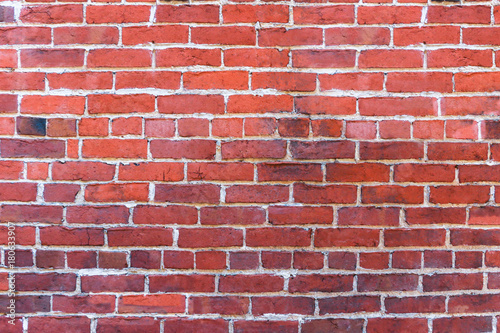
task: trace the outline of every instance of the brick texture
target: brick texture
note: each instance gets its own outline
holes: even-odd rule
[[[422,0],[241,0],[218,1],[110,0],[0,0],[0,313],[5,314],[9,303],[7,275],[15,272],[17,316],[12,326],[4,316],[0,320],[0,332],[33,333],[56,332],[114,333],[251,332],[317,333],[322,332],[498,332],[500,328],[500,31],[500,6],[497,0],[426,1]],[[16,261],[11,268],[8,263],[9,224],[15,225]]]

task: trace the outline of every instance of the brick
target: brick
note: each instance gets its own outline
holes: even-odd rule
[[[401,141],[396,142],[360,142],[360,156],[362,160],[394,160],[417,159],[423,158],[423,146],[420,142]]]
[[[386,85],[388,91],[397,92],[420,92],[425,91],[448,92],[452,92],[453,88],[452,77],[452,73],[430,72],[419,72],[417,73],[388,73]]]
[[[455,317],[451,318],[436,318],[433,322],[433,331],[438,332],[451,332],[449,331],[457,332],[480,331],[487,331],[492,329],[491,317]]]
[[[277,126],[277,121],[273,118],[245,118],[244,126],[245,136],[268,136],[272,135],[276,132]]]
[[[136,251],[132,251],[130,255],[130,266],[133,267],[148,269],[160,269],[161,265],[161,251],[144,251],[138,250]],[[164,268],[169,268],[166,264]]]
[[[54,28],[54,44],[58,45],[71,44],[118,44],[119,38],[119,33],[118,28],[114,27],[100,26],[90,26],[86,27],[60,27]]]
[[[254,207],[233,207],[202,207],[200,210],[200,223],[204,225],[248,225],[263,224],[266,218],[264,209]]]
[[[375,50],[369,50],[361,51],[358,59],[359,67],[363,68],[419,68],[423,66],[423,53],[416,50]]]
[[[444,246],[445,240],[445,230],[439,229],[393,229],[384,231],[385,239],[385,245],[388,247],[419,246]]]
[[[197,319],[175,318],[169,318],[165,320],[165,333],[186,332],[191,332],[195,331],[201,327],[215,333],[220,333],[227,332],[228,328],[228,322],[222,319]]]
[[[0,44],[4,45],[27,44],[50,44],[51,40],[51,28],[47,27],[11,27],[5,27],[0,29]]]
[[[420,164],[408,164],[400,164],[395,166],[394,171],[394,180],[398,182],[418,182],[416,183],[425,182],[452,182],[455,178],[455,167],[451,165],[431,164],[424,165]]]
[[[289,291],[292,293],[323,292],[342,292],[351,291],[353,288],[353,275],[339,275],[317,274],[312,274],[310,275],[297,275],[290,278],[289,283]]]
[[[4,205],[0,206],[0,222],[32,222],[51,223],[58,224],[62,223],[63,208],[59,206],[37,205],[29,204],[31,205]]]
[[[202,203],[218,203],[220,196],[220,187],[212,184],[199,184],[201,185],[193,184],[168,185],[156,185],[156,191],[155,200],[160,202],[164,201],[180,203],[193,203],[197,202]]]
[[[298,160],[302,159],[306,160],[327,159],[343,159],[354,158],[355,150],[355,146],[354,142],[348,141],[316,141],[312,142],[296,141],[292,141],[290,144],[291,155]]]
[[[360,319],[338,319],[335,318],[331,319],[323,319],[309,320],[305,321],[302,325],[302,333],[313,333],[326,332],[334,330],[339,330],[347,332],[359,333],[363,332],[364,320]]]
[[[354,6],[350,5],[340,5],[336,6],[305,6],[295,7],[293,12],[295,24],[329,24],[350,23],[354,23]]]
[[[85,105],[85,98],[77,96],[38,96],[32,95],[23,97],[21,104],[21,113],[26,114],[76,114],[81,115],[84,113]]]
[[[453,264],[452,253],[451,251],[439,250],[431,250],[427,251],[424,251],[424,268],[451,268]]]
[[[149,193],[149,184],[137,183],[135,184],[103,184],[87,185],[85,191],[85,199],[90,202],[110,202],[133,201],[147,201]]]
[[[195,27],[191,29],[191,41],[196,44],[211,44],[234,45],[256,45],[256,33],[255,28],[243,26],[221,26],[219,27]]]
[[[221,276],[219,282],[219,289],[221,292],[240,293],[251,293],[274,292],[283,290],[284,283],[284,279],[278,276],[264,275],[256,275],[232,276],[228,275],[226,276]]]
[[[455,67],[475,66],[486,67],[492,67],[492,51],[486,50],[451,49],[442,49],[438,50],[429,51],[427,56],[428,58],[428,68]]]
[[[44,90],[44,73],[27,73],[11,72],[2,72],[0,75],[0,91],[9,90],[37,90],[41,91]]]
[[[306,297],[253,297],[252,300],[252,313],[255,315],[262,315],[267,313],[280,314],[293,314],[312,315],[314,311],[314,299]]]
[[[77,133],[76,126],[76,119],[60,119],[56,118],[54,119],[49,119],[47,126],[47,135],[50,137],[76,137]]]
[[[427,275],[423,277],[423,292],[434,291],[466,290],[478,290],[482,289],[483,283],[483,279],[482,274],[463,274],[458,273],[454,274],[443,274]]]
[[[434,143],[429,143],[428,148],[428,156],[430,160],[436,160],[440,161],[449,160],[459,160],[478,161],[487,159],[487,145],[480,143],[459,143],[438,142]]]
[[[93,275],[89,276],[82,276],[81,281],[81,287],[83,292],[91,292],[95,293],[102,292],[139,292],[144,290],[144,276],[140,275],[112,276],[114,275]]]
[[[363,207],[343,207],[338,210],[338,225],[362,225],[385,226],[395,226],[399,225],[399,209],[395,208]]]
[[[290,252],[272,251],[262,251],[261,254],[262,267],[269,269],[282,269],[291,268],[292,255]]]
[[[275,72],[258,72],[252,74],[252,89],[275,89],[281,91],[311,91],[315,90],[316,84],[316,75],[312,73],[297,73]]]
[[[16,275],[16,289],[19,291],[75,291],[76,285],[76,275],[71,273],[21,273]]]
[[[314,241],[315,247],[358,247],[356,246],[365,247],[376,247],[379,243],[379,231],[374,229],[365,229],[334,228],[330,229],[317,229]]]
[[[156,227],[149,228],[147,227],[134,228],[130,227],[123,227],[121,228],[116,228],[108,230],[108,240],[109,246],[115,247],[124,246],[168,246],[172,244],[172,230]]]
[[[104,67],[113,68],[148,67],[150,67],[152,63],[152,55],[151,51],[142,49],[96,49],[89,51],[87,58],[87,66],[90,68],[102,68]]]
[[[487,207],[472,207],[469,212],[469,217],[468,224],[473,225],[498,225],[498,218],[500,214],[500,209],[497,207],[491,207],[485,206]]]
[[[282,28],[265,28],[259,30],[259,46],[289,46],[312,45],[321,45],[323,40],[322,33],[322,29],[316,28],[294,28],[290,29]]]
[[[500,99],[496,97],[452,97],[442,99],[441,106],[443,115],[498,115],[498,106],[500,102]]]
[[[226,253],[221,251],[200,251],[196,253],[196,268],[202,270],[206,270],[223,269],[227,268],[226,261]]]
[[[330,182],[387,182],[389,179],[390,166],[376,163],[359,163],[355,164],[347,163],[335,163],[333,164],[327,164],[326,173],[326,180]]]
[[[295,224],[330,224],[333,220],[333,210],[328,207],[300,207],[278,206],[269,207],[269,222],[274,225]],[[303,196],[306,194],[299,194],[299,196]],[[301,201],[296,199],[297,203]]]
[[[422,12],[422,8],[418,6],[361,6],[358,10],[357,20],[359,24],[404,24],[417,23],[421,21]]]
[[[44,196],[46,202],[74,202],[77,194],[80,190],[80,186],[76,184],[46,184],[44,187]]]
[[[163,26],[150,26],[124,27],[122,31],[122,40],[124,45],[153,44],[187,43],[189,38],[189,28],[186,26],[165,25]],[[136,8],[139,6],[133,6]]]
[[[52,49],[48,50],[30,49],[22,49],[20,58],[22,66],[27,68],[40,67],[44,68],[57,67],[82,67],[84,63],[84,49]]]
[[[325,41],[326,45],[388,45],[390,41],[390,32],[387,28],[377,27],[343,27],[339,28],[329,28],[325,30]]]
[[[392,253],[392,267],[399,269],[416,269],[421,268],[421,260],[422,256],[420,251],[397,251]]]
[[[380,299],[375,296],[354,296],[349,297],[337,296],[339,297],[324,298],[320,299],[319,302],[320,314],[352,313],[363,312],[378,312],[381,306]]]
[[[426,26],[422,27],[403,27],[394,29],[394,44],[398,46],[418,45],[425,44],[423,45],[432,44],[458,44],[460,40],[460,31],[459,27],[453,26]]]
[[[183,5],[179,6],[167,5],[160,5],[156,11],[156,18],[157,22],[176,23],[219,23],[219,6],[211,5]],[[225,23],[229,23],[225,19]]]
[[[164,71],[150,72],[133,71],[135,72],[118,72],[116,75],[116,89],[137,88],[147,88],[170,89],[178,89],[180,86],[180,82],[181,74],[178,72],[168,72]],[[139,99],[139,95],[133,95],[137,100],[136,104],[131,106],[132,112],[138,112],[140,103],[145,103],[145,100],[141,102]],[[121,96],[122,102],[124,104],[133,104],[135,99],[127,100],[127,96]],[[101,104],[112,104],[113,99]],[[107,97],[107,95],[101,95],[100,98]],[[142,95],[144,99],[146,95]],[[125,112],[124,110],[119,112]]]
[[[37,192],[35,183],[22,183],[16,182],[18,183],[0,183],[0,201],[20,201],[27,202],[36,200],[36,194]]]
[[[455,267],[460,268],[481,268],[483,264],[483,253],[478,251],[462,251],[458,252],[455,252]]]
[[[113,313],[115,306],[115,295],[99,295],[77,296],[71,296],[55,295],[53,299],[53,310],[65,313]]]
[[[465,224],[466,218],[466,213],[465,209],[459,208],[444,208],[431,207],[427,208],[406,208],[406,222],[411,225],[418,224]]]
[[[192,163],[188,165],[187,175],[189,180],[220,180],[224,181],[233,180],[249,181],[253,180],[254,174],[254,168],[253,164],[247,163],[232,163],[230,162],[221,164],[212,162],[213,163]]]
[[[435,99],[423,97],[417,97],[399,98],[389,97],[383,98],[377,97],[379,98],[364,98],[359,100],[359,109],[361,114],[365,116],[395,116],[399,115],[422,116],[428,116],[437,115],[437,102]]]
[[[178,246],[181,248],[196,248],[219,247],[224,247],[243,246],[243,235],[242,230],[229,228],[194,228],[192,229],[180,229],[179,232]]]
[[[418,296],[416,297],[390,297],[385,299],[385,307],[389,313],[439,313],[445,311],[445,297],[441,296]]]
[[[257,228],[247,229],[246,238],[246,245],[252,247],[278,247],[282,246],[297,247],[303,247],[311,245],[311,231],[306,229],[296,228],[279,228],[273,227],[271,228]]]
[[[45,245],[90,246],[104,245],[104,234],[103,229],[77,228],[56,227],[45,227],[40,229],[40,239],[42,244]]]
[[[403,329],[407,329],[413,332],[424,333],[428,331],[427,323],[427,319],[423,318],[369,318],[366,333],[378,333],[392,331],[397,331]]]
[[[160,113],[173,114],[188,114],[203,113],[218,114],[224,112],[224,98],[220,95],[174,95],[170,96],[160,96],[158,99],[158,110]]]
[[[137,296],[133,295],[120,297],[118,305],[118,313],[149,313],[153,312],[158,313],[183,313],[185,309],[185,296],[173,294],[165,294],[163,295],[143,295]]]
[[[310,185],[298,183],[293,186],[294,192],[294,201],[296,202],[314,204],[329,204],[333,203],[342,204],[355,203],[357,196],[357,190],[355,186],[345,185],[328,185],[324,186]]]
[[[331,119],[322,119],[314,120],[311,121],[311,125],[313,136],[318,137],[340,137],[342,133],[343,122],[341,120]]]
[[[111,333],[117,330],[123,331],[125,332],[131,329],[139,328],[151,332],[159,332],[160,328],[160,321],[156,319],[147,317],[111,317],[107,318],[99,318],[97,322],[97,327],[96,331],[100,333]]]
[[[83,6],[76,4],[66,4],[56,5],[50,4],[52,5],[31,5],[23,6],[19,17],[22,22],[27,23],[53,24],[72,23],[83,23]]]
[[[263,163],[257,165],[258,175],[258,181],[322,181],[322,176],[320,164],[288,163]]]
[[[430,188],[430,197],[429,199],[431,203],[452,203],[456,204],[471,203],[485,203],[489,200],[489,196],[490,190],[488,186],[434,186]]]
[[[198,314],[206,314],[210,313],[228,315],[242,315],[248,313],[249,303],[249,299],[245,297],[233,296],[193,296],[195,297],[190,297],[188,306],[189,308],[189,313]]]
[[[88,113],[93,114],[120,113],[146,113],[154,111],[155,98],[151,95],[141,94],[135,95],[89,95],[88,100]]]
[[[213,292],[215,287],[214,276],[212,275],[193,274],[189,275],[180,275],[152,275],[149,277],[150,283],[150,291],[154,293],[159,292]]]
[[[156,65],[159,67],[188,66],[200,65],[205,66],[221,66],[221,51],[218,49],[207,49],[185,48],[169,48],[167,49],[156,50]]]
[[[359,139],[363,139],[367,140],[371,139],[375,139],[377,134],[377,125],[375,122],[365,121],[346,121],[345,134],[347,138]]]
[[[449,302],[449,313],[475,313],[490,312],[494,312],[498,310],[498,302],[500,299],[500,295],[496,294],[480,294],[476,295],[465,295],[451,296]]]
[[[320,68],[351,67],[355,66],[356,50],[294,50],[292,53],[292,62],[294,67],[303,68]]]
[[[90,318],[73,316],[74,317],[34,317],[30,318],[29,323],[29,327],[28,332],[33,333],[31,332],[44,331],[54,329],[59,331],[71,326],[73,331],[79,333],[87,333],[91,332],[91,322]],[[22,324],[18,322],[19,326]]]
[[[99,266],[100,268],[109,269],[120,269],[127,268],[128,266],[127,261],[127,257],[128,257],[127,253],[121,252],[109,252],[99,251]]]
[[[427,19],[429,23],[457,23],[480,24],[480,23],[489,24],[491,20],[490,9],[486,6],[477,6],[433,6],[428,10]]]
[[[293,255],[293,267],[297,269],[304,270],[315,270],[322,269],[324,265],[324,254],[320,252],[316,252],[296,251]]]
[[[314,115],[318,114],[339,115],[348,115],[356,113],[356,99],[349,97],[337,97],[315,96],[301,96],[295,98],[295,108],[297,112],[304,114],[310,114]]]
[[[382,90],[383,86],[384,76],[380,73],[338,73],[334,74],[319,74],[320,88],[321,91],[334,90]]]
[[[239,4],[233,5],[223,5],[222,12],[224,23],[255,23],[259,22],[266,23],[270,23],[274,22],[279,23],[287,23],[289,18],[289,10],[287,6],[283,5],[259,5],[259,6]],[[218,11],[216,17],[218,17]]]
[[[285,50],[280,50],[268,48],[247,48],[243,49],[228,49],[224,51],[224,62],[226,66],[233,67],[247,66],[256,67],[286,67],[289,62],[289,52]]]
[[[124,139],[120,140],[116,139],[87,139],[83,141],[82,156],[90,158],[94,157],[107,158],[145,158],[147,154],[147,144],[146,140],[138,139]]]
[[[137,6],[115,5],[105,5],[103,6],[88,6],[86,9],[86,22],[91,24],[112,23],[137,23],[149,21],[150,13],[150,6],[142,5]]]

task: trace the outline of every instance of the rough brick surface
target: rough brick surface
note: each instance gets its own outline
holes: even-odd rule
[[[16,318],[11,325],[6,317],[0,319],[0,332],[31,333],[60,332],[110,333],[211,332],[364,332],[500,332],[500,6],[498,0],[427,1],[423,0],[185,0],[16,0],[0,2],[0,313],[5,314],[9,303],[7,273],[16,273]],[[16,263],[9,267],[9,223],[15,225]]]

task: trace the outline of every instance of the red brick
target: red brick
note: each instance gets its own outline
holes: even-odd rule
[[[146,140],[138,139],[88,139],[83,141],[82,156],[89,158],[95,157],[106,158],[146,158],[147,154],[147,144]]]
[[[500,302],[500,295],[496,294],[480,294],[476,295],[463,295],[451,296],[449,302],[449,313],[473,313],[490,312],[494,312],[498,311],[499,306]]]
[[[188,166],[188,180],[219,180],[226,181],[233,180],[231,181],[245,180],[249,181],[253,180],[254,174],[254,168],[253,164],[247,163],[214,163],[190,163]]]
[[[160,26],[148,26],[126,27],[122,28],[122,40],[124,45],[153,44],[182,43],[187,43],[189,38],[189,29],[187,26],[164,25]],[[133,6],[136,8],[139,6]]]
[[[342,296],[336,296],[338,297],[323,298],[319,300],[319,304],[320,314],[354,313],[361,312],[376,312],[380,311],[381,306],[380,299],[376,296],[350,296],[346,297]]]
[[[109,246],[113,247],[134,246],[169,246],[173,244],[172,235],[172,230],[159,227],[141,227],[137,228],[129,227],[119,228],[109,229],[107,233]]]
[[[338,225],[363,225],[386,226],[395,226],[399,225],[399,209],[387,207],[388,208],[370,207],[343,207],[338,210]]]
[[[236,138],[240,137],[241,138],[243,134],[243,119],[239,118],[217,118],[212,120],[212,135],[218,137],[232,137]]]
[[[243,246],[243,234],[242,230],[229,228],[194,228],[192,229],[180,229],[179,232],[178,246],[181,248],[196,248],[219,247],[224,247]]]
[[[322,29],[316,28],[293,28],[289,29],[283,28],[264,28],[259,30],[259,46],[288,46],[311,45],[321,45],[323,40],[322,33]]]
[[[465,274],[457,273],[455,274],[447,274],[425,275],[423,278],[423,292],[434,291],[466,290],[481,290],[483,285],[483,275],[478,273],[474,274]]]
[[[492,52],[489,50],[479,50],[457,49],[442,49],[438,50],[429,51],[427,55],[428,59],[428,68],[454,67],[477,66],[484,67],[491,67],[493,63],[492,56]]]
[[[261,259],[263,268],[270,269],[284,269],[291,268],[292,253],[288,252],[276,251],[261,251]]]
[[[203,225],[252,225],[265,223],[266,217],[265,211],[261,208],[257,207],[238,207],[233,206],[229,207],[202,207],[200,210],[200,223]]]
[[[313,136],[318,137],[340,137],[342,133],[343,122],[341,120],[331,119],[316,119],[311,120],[311,125]]]
[[[191,41],[196,44],[211,44],[234,45],[256,45],[256,33],[255,28],[244,26],[218,26],[216,27],[195,27],[191,28]]]
[[[386,85],[388,91],[397,92],[420,92],[425,91],[448,92],[452,92],[453,88],[452,73],[430,72],[420,72],[416,73],[388,73]]]
[[[356,113],[356,99],[351,97],[337,97],[315,96],[301,96],[295,98],[295,108],[297,112],[304,114],[311,114],[348,115]]]
[[[121,252],[109,252],[99,251],[99,268],[110,269],[123,269],[128,267],[127,258],[128,257],[127,253]]]
[[[316,25],[325,24],[354,23],[355,18],[354,13],[354,6],[350,5],[339,5],[337,6],[300,6],[294,7],[294,24],[314,24]]]
[[[316,141],[312,142],[298,141],[292,141],[290,144],[290,150],[293,158],[300,160],[301,159],[311,160],[322,159],[333,159],[354,158],[355,152],[355,146],[354,142],[348,141]]]
[[[490,9],[488,6],[433,6],[428,9],[427,18],[428,23],[457,23],[480,24],[480,23],[489,24],[491,20]]]
[[[425,225],[430,224],[465,224],[466,218],[466,213],[465,209],[461,208],[453,208],[422,207],[418,208],[406,208],[406,222],[411,225],[417,224],[421,224]]]
[[[212,184],[190,184],[168,185],[165,184],[161,185],[156,185],[155,200],[161,202],[165,201],[175,203],[218,203],[220,196],[220,186]]]
[[[305,247],[311,245],[311,231],[306,229],[296,228],[282,228],[270,227],[268,228],[257,228],[247,229],[246,238],[246,245],[253,247],[279,247],[283,246],[298,247]]]
[[[299,73],[277,72],[258,72],[252,74],[252,89],[274,89],[282,91],[314,91],[316,87],[316,74],[310,73]]]
[[[459,27],[453,26],[425,26],[423,27],[403,27],[394,29],[394,44],[398,46],[437,44],[458,44],[460,40],[460,31]]]
[[[338,73],[334,74],[320,74],[319,77],[321,91],[334,90],[382,90],[384,78],[382,73]]]
[[[326,180],[330,182],[387,182],[389,178],[390,167],[388,165],[372,163],[359,163],[355,164],[341,163],[335,163],[333,164],[327,164],[326,175]]]
[[[325,41],[326,45],[388,45],[390,41],[390,33],[389,29],[381,27],[343,27],[339,28],[330,28],[325,30]]]
[[[259,49],[255,48],[250,49],[246,48],[244,49],[229,49],[224,51],[224,62],[226,66],[233,67],[247,66],[254,67],[286,67],[289,62],[288,50],[281,50],[266,48]]]
[[[107,317],[97,319],[97,327],[96,332],[103,333],[112,333],[117,331],[115,330],[126,332],[137,328],[149,332],[160,332],[160,320],[152,318],[146,317],[133,317],[129,318],[125,317]]]
[[[137,6],[117,5],[105,5],[103,6],[87,6],[86,11],[86,22],[91,24],[110,23],[137,23],[149,21],[150,13],[150,6],[142,5]]]
[[[159,206],[137,206],[134,210],[133,220],[135,224],[195,224],[198,219],[198,214],[196,208],[184,206],[169,206],[165,207]]]
[[[83,6],[75,4],[59,5],[49,4],[51,5],[26,5],[21,9],[20,20],[25,23],[57,24],[66,23],[83,23]]]
[[[292,53],[292,62],[294,67],[301,68],[318,68],[355,67],[356,50],[294,50]]]
[[[224,98],[220,95],[174,95],[170,96],[160,96],[158,99],[158,110],[160,113],[175,114],[188,114],[203,113],[218,114],[224,112]]]
[[[346,121],[345,132],[345,136],[348,138],[369,140],[370,139],[375,139],[377,134],[377,123],[370,121]]]
[[[252,313],[255,315],[262,315],[267,313],[278,314],[293,314],[312,315],[314,311],[314,299],[306,297],[253,297],[252,300]]]
[[[474,45],[500,45],[500,41],[493,37],[500,32],[500,29],[497,27],[482,27],[472,28],[467,28],[463,30],[463,39],[465,44]],[[496,20],[497,25],[499,20]]]
[[[189,313],[198,314],[206,314],[210,313],[222,315],[242,315],[248,313],[249,303],[249,299],[245,297],[233,296],[195,296],[189,298]]]
[[[399,164],[394,167],[394,180],[398,182],[452,182],[455,178],[455,167],[452,165],[428,164],[424,165],[420,164]]]
[[[80,186],[76,184],[46,184],[44,187],[44,197],[46,202],[74,202],[77,194],[80,190]]]
[[[491,317],[453,317],[451,318],[437,318],[433,320],[433,332],[439,333],[452,332],[462,333],[474,331],[484,331],[484,332],[492,330],[492,322]]]
[[[34,27],[8,26],[0,29],[0,44],[4,45],[27,44],[50,44],[51,40],[51,28],[47,27]]]
[[[316,232],[314,242],[315,247],[376,247],[379,243],[379,231],[374,229],[367,229],[334,228],[330,229],[318,229]]]
[[[234,270],[250,270],[259,268],[259,254],[254,252],[248,251],[242,251],[238,252],[231,252],[229,256],[230,268]]]
[[[445,312],[445,297],[441,296],[418,296],[416,297],[390,297],[385,299],[385,307],[389,313],[440,313]]]
[[[420,251],[397,251],[392,253],[392,267],[398,269],[417,269],[421,267],[421,260],[422,256]]]
[[[165,268],[182,269],[190,269],[194,268],[194,253],[187,251],[163,251],[163,264]],[[143,262],[145,257],[147,256],[148,260],[152,262],[152,255],[149,253],[147,254],[142,251],[134,251],[138,254],[136,257],[139,265]],[[158,260],[158,267],[160,263],[160,258],[161,254],[157,251],[154,251],[159,255],[154,257]]]
[[[81,49],[50,49],[46,50],[34,49],[23,49],[21,52],[21,65],[26,68],[36,68],[43,67],[41,68],[60,67],[82,67],[84,63],[84,56],[85,50]]]
[[[88,26],[86,27],[60,27],[54,28],[54,44],[58,45],[69,44],[118,44],[119,36],[119,31],[117,27],[99,26]]]
[[[364,98],[359,100],[359,109],[361,114],[365,116],[395,116],[399,115],[420,116],[428,116],[437,115],[437,101],[431,98],[421,97],[395,98],[395,97],[380,97],[376,98]]]
[[[133,295],[127,296],[127,295],[120,297],[118,305],[118,312],[121,313],[152,313],[150,312],[159,313],[183,313],[185,309],[185,296],[174,294],[164,294],[162,295]]]
[[[165,328],[164,332],[167,333],[188,332],[192,332],[197,331],[201,326],[209,332],[219,333],[223,333],[228,331],[228,322],[222,319],[202,319],[180,318],[169,318],[164,321]]]
[[[375,50],[369,50],[361,51],[358,61],[359,63],[359,68],[419,68],[423,66],[423,53],[416,50]]]
[[[421,20],[422,13],[422,8],[418,6],[396,6],[362,6],[358,8],[357,20],[359,24],[402,24],[419,23]]]
[[[221,276],[219,282],[219,289],[221,292],[240,293],[253,293],[274,292],[283,290],[284,283],[284,279],[278,276],[264,275],[241,275],[239,276]]]
[[[77,96],[38,96],[33,95],[29,96],[24,96],[21,103],[21,113],[28,114],[77,114],[81,115],[84,113],[85,105],[85,98]]]
[[[291,293],[324,292],[340,292],[351,291],[353,288],[353,275],[338,275],[316,274],[312,274],[310,275],[297,275],[290,278],[289,283],[289,290]]]
[[[53,223],[58,224],[62,223],[63,208],[59,206],[37,205],[30,204],[28,205],[4,205],[0,206],[0,222],[30,222]]]
[[[87,66],[90,68],[100,68],[104,67],[117,68],[140,67],[150,67],[152,63],[152,55],[151,51],[142,49],[95,49],[89,51],[87,58]]]
[[[273,206],[269,208],[269,222],[274,225],[295,224],[331,224],[333,220],[333,210],[329,207],[300,207],[278,206]]]
[[[46,245],[91,246],[104,245],[104,234],[103,229],[77,228],[56,227],[44,227],[40,229],[40,239],[42,244]]]
[[[488,186],[434,186],[430,188],[430,203],[450,203],[454,204],[477,203],[485,203],[489,201],[489,196],[490,190]]]
[[[256,22],[269,23],[275,22],[278,23],[287,23],[289,18],[289,11],[288,6],[282,5],[260,5],[256,6],[252,5],[237,4],[235,5],[223,5],[222,12],[224,23],[258,23]],[[218,7],[216,13],[218,18]]]
[[[500,104],[500,97],[491,97],[448,97],[444,98],[441,102],[442,114],[445,115],[499,115],[498,107]]]
[[[321,166],[318,164],[290,163],[263,163],[257,165],[258,175],[258,181],[264,181],[321,181],[322,177]]]
[[[330,203],[344,204],[355,203],[357,198],[357,190],[355,186],[347,185],[309,185],[301,183],[298,183],[293,186],[294,192],[294,201],[299,203],[318,204],[332,204]],[[307,214],[309,219],[310,214]]]
[[[178,119],[177,123],[178,125],[178,129],[179,135],[183,137],[204,136],[209,136],[209,119],[189,118],[183,119]],[[169,136],[174,136],[175,130],[173,124],[168,128],[172,130],[168,132]]]
[[[159,67],[188,66],[200,65],[209,66],[221,66],[221,51],[218,49],[206,49],[184,48],[170,48],[168,49],[156,50],[156,65]]]
[[[428,332],[427,318],[369,318],[366,332],[371,333],[396,332],[402,330],[408,330],[412,332],[419,333],[424,333]]]
[[[445,237],[446,231],[443,229],[389,229],[384,231],[385,241],[385,245],[388,247],[417,246],[443,246],[445,242]]]
[[[202,270],[209,270],[226,269],[226,253],[221,251],[200,251],[196,253],[196,268]]]
[[[17,182],[15,183],[0,183],[0,201],[22,201],[24,202],[35,201],[37,194],[36,183],[21,183]]]
[[[44,79],[45,75],[42,73],[34,73],[6,72],[2,72],[0,75],[0,90],[4,91],[5,90],[40,90],[40,91],[44,90]]]
[[[156,22],[177,23],[219,23],[219,6],[211,5],[182,5],[178,6],[168,5],[159,5],[156,10]],[[225,23],[229,23],[225,19]]]
[[[361,191],[362,203],[394,203],[417,204],[422,204],[424,199],[423,196],[424,192],[423,187],[411,186],[382,185],[378,186],[363,186]]]
[[[240,71],[208,72],[187,72],[183,74],[184,89],[223,89],[244,90],[248,90],[248,72]]]
[[[144,183],[136,183],[132,184],[97,184],[87,185],[85,192],[85,199],[90,202],[110,202],[133,201],[147,201],[149,193],[149,185]]]
[[[194,274],[188,275],[153,275],[149,276],[150,285],[149,285],[151,293],[164,292],[213,292],[215,289],[215,277],[211,275]]]
[[[355,333],[359,333],[363,332],[364,320],[360,319],[351,319],[334,318],[330,319],[323,319],[309,320],[305,321],[302,325],[302,333],[312,333],[329,332],[337,330],[346,332]]]
[[[451,245],[472,245],[491,246],[495,246],[500,244],[500,230],[493,229],[488,230],[472,229],[468,230],[466,229],[462,230],[458,229],[452,229],[451,232]]]
[[[53,310],[56,311],[66,313],[113,313],[115,308],[115,295],[97,295],[75,296],[54,295],[53,302]]]
[[[428,251],[424,251],[424,268],[451,268],[453,264],[452,252],[444,250],[430,250]]]
[[[144,275],[124,275],[120,276],[116,275],[92,275],[90,276],[82,276],[81,281],[81,287],[83,292],[91,292],[95,293],[102,292],[140,292],[144,290]]]
[[[468,160],[472,161],[477,160],[487,160],[488,149],[487,144],[479,143],[459,143],[437,142],[435,143],[429,143],[428,150],[428,156],[430,160]]]
[[[469,216],[468,224],[473,225],[495,225],[499,224],[500,210],[498,207],[491,207],[485,206],[487,207],[473,207],[470,209]]]
[[[71,327],[73,332],[78,333],[91,333],[91,322],[90,318],[84,317],[48,317],[44,316],[42,317],[31,317],[29,320],[29,327],[28,332],[31,333],[48,331],[53,330],[59,331],[63,331],[69,327]],[[22,327],[22,323],[16,323],[18,327]]]
[[[245,136],[269,136],[275,133],[277,128],[277,124],[276,119],[272,118],[245,118],[244,125]]]
[[[455,267],[460,268],[481,268],[483,264],[483,253],[478,251],[462,251],[458,252],[455,252]]]
[[[367,269],[377,269],[375,270],[383,269],[387,269],[389,266],[389,252],[368,252],[359,254],[360,262],[360,267]]]
[[[16,290],[19,291],[75,291],[76,285],[76,275],[71,273],[20,273],[15,275],[16,281]]]

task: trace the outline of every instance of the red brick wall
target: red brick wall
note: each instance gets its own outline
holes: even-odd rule
[[[500,312],[500,101],[500,5],[492,1],[437,2],[368,0],[224,1],[122,1],[36,0],[0,3],[0,229],[2,245],[0,311],[6,313],[9,302],[7,275],[15,272],[16,314],[15,326],[4,314],[0,320],[0,332],[59,332],[303,332],[497,332]],[[16,264],[9,268],[8,223],[15,226]]]

